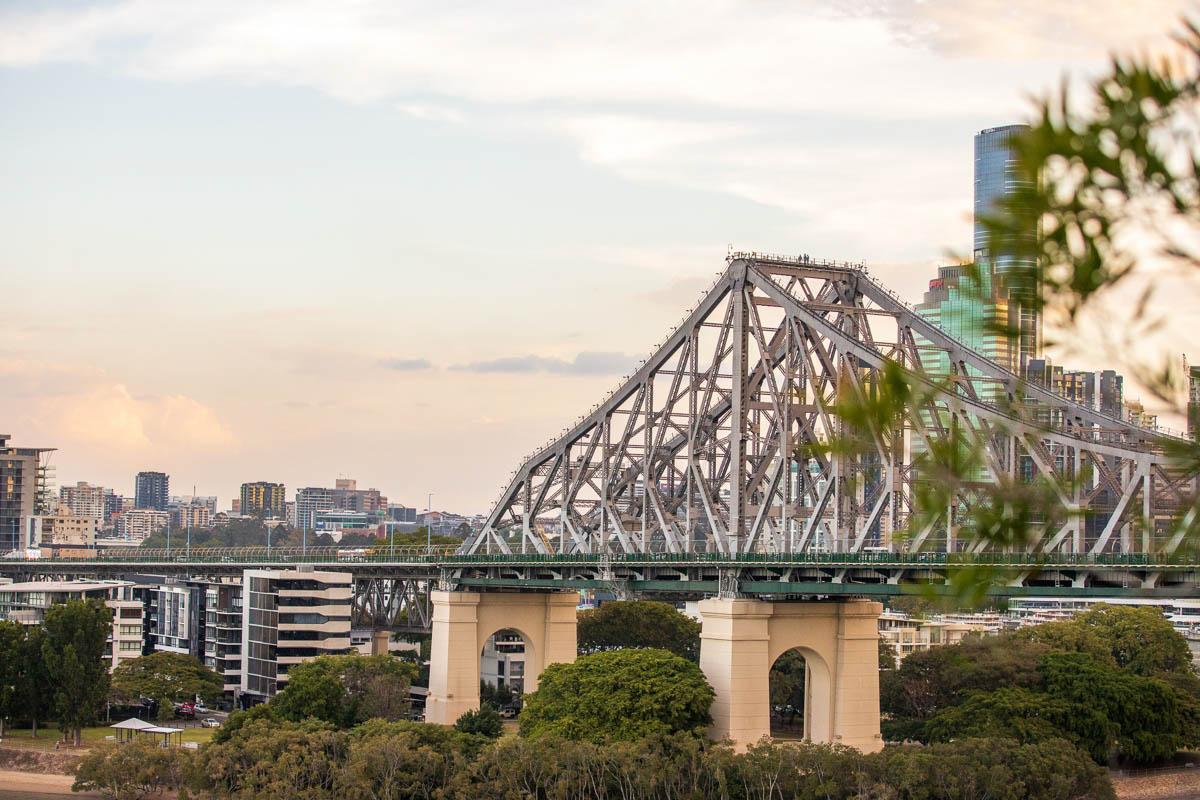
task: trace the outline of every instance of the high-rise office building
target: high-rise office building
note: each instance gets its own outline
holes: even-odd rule
[[[30,546],[28,538],[29,518],[36,515],[43,515],[50,512],[53,477],[53,468],[50,464],[50,454],[54,453],[54,448],[22,448],[8,446],[9,434],[0,434],[0,555]]]
[[[1021,375],[1030,359],[1040,358],[1042,343],[1041,317],[1022,297],[1026,290],[1014,280],[1006,281],[1005,276],[1018,274],[1018,269],[1029,265],[1010,254],[994,256],[989,250],[988,232],[982,221],[985,215],[1001,213],[1001,201],[1029,184],[1019,173],[1011,147],[1014,138],[1027,128],[1021,124],[985,129],[974,137],[974,265],[940,267],[938,276],[930,282],[922,302],[915,307],[918,312],[964,344],[1015,373]],[[932,370],[949,370],[944,354],[937,354],[926,367]],[[1035,228],[1027,233],[1030,240],[1036,240],[1037,232]],[[1019,274],[1028,275],[1022,268]]]
[[[1023,295],[1037,288],[1022,285],[1023,281],[1015,280],[1016,275],[1027,277],[1036,276],[1037,263],[1020,255],[989,252],[988,230],[982,223],[984,216],[1004,214],[1002,203],[1010,199],[1018,192],[1032,187],[1032,179],[1020,170],[1013,148],[1014,140],[1029,129],[1027,125],[1016,124],[985,129],[974,137],[974,258],[984,279],[991,282],[990,289],[999,302],[1004,302],[1007,327],[1011,334],[1006,366],[1014,372],[1021,373],[1029,359],[1040,357],[1042,345],[1041,316],[1028,300],[1023,300]],[[1017,235],[1023,244],[1031,245],[1036,242],[1038,232],[1035,226]]]
[[[163,472],[145,471],[138,473],[135,480],[135,508],[162,511],[168,510],[169,502],[169,476]]]
[[[247,515],[282,518],[285,512],[285,488],[282,483],[259,482],[242,483],[240,495],[240,513]]]

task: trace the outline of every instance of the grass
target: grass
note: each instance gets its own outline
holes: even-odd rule
[[[39,728],[37,738],[33,738],[31,730],[26,728],[6,728],[2,742],[3,746],[50,751],[54,750],[55,744],[61,740],[61,733],[54,724]],[[116,732],[107,726],[86,727],[82,731],[82,747],[78,750],[69,746],[60,747],[61,752],[77,752],[94,744],[105,741],[107,736],[115,736]],[[214,729],[195,727],[183,729],[182,742],[208,743],[214,733]],[[166,726],[174,728],[174,723],[161,723]]]

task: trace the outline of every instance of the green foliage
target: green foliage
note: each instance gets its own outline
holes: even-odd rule
[[[131,703],[144,696],[154,698],[171,710],[171,702],[191,700],[198,695],[207,702],[212,702],[224,692],[224,682],[222,677],[190,655],[166,652],[157,652],[121,662],[113,672],[111,680],[111,694],[117,701]]]
[[[259,718],[246,721],[224,741],[214,741],[202,749],[196,778],[197,786],[219,796],[244,800],[272,800],[276,798],[300,798],[304,800],[321,800],[332,797],[338,776],[347,754],[348,735],[325,723],[310,719],[300,723]]]
[[[37,736],[39,722],[48,717],[52,710],[55,698],[44,652],[46,632],[43,626],[25,626],[24,637],[20,649],[20,658],[21,668],[18,680],[17,707],[21,718],[30,722],[33,736]]]
[[[390,720],[402,719],[410,709],[409,687],[418,670],[413,664],[388,656],[333,655],[318,657],[290,668],[287,685],[270,703],[280,719],[298,721],[309,717],[329,722],[340,728],[349,728],[368,719],[379,718]]]
[[[1108,774],[1069,742],[1059,739],[1023,744],[1011,739],[969,739],[926,747],[890,747],[879,753],[863,758],[863,771],[858,795],[834,795],[845,798],[898,798],[902,800],[965,800],[969,798],[993,798],[997,800],[1115,800]]]
[[[514,693],[506,687],[498,687],[486,681],[480,681],[480,697],[481,705],[489,706],[496,710],[500,710],[512,704],[515,699]]]
[[[1083,653],[1051,653],[1043,659],[1042,670],[1046,677],[1046,692],[1051,697],[1072,704],[1071,713],[1064,726],[1098,763],[1106,763],[1113,754],[1142,765],[1171,758],[1184,744],[1184,728],[1175,691],[1167,684],[1101,665]]]
[[[471,734],[478,734],[490,738],[498,738],[503,730],[501,717],[495,709],[483,704],[479,710],[467,711],[457,719],[453,727],[460,732]]]
[[[1005,687],[989,692],[976,691],[969,694],[964,702],[941,711],[925,724],[924,732],[929,741],[938,742],[966,738],[1007,738],[1026,743],[1064,737],[1064,732],[1070,729],[1070,717],[1074,710],[1072,704],[1046,694],[1019,687]]]
[[[771,708],[782,707],[791,707],[786,712],[788,725],[794,724],[797,718],[803,719],[806,691],[806,663],[804,657],[797,651],[791,650],[782,654],[771,667],[768,679]]]
[[[344,733],[314,719],[299,723],[258,718],[243,723],[230,738],[202,748],[190,787],[220,797],[255,800],[279,797],[308,798],[466,800],[660,800],[965,800],[970,797],[1003,800],[1111,800],[1113,794],[1106,773],[1070,743],[1059,739],[1024,743],[1009,739],[970,739],[918,748],[893,746],[873,755],[825,745],[760,742],[741,754],[687,733],[608,742],[550,736],[489,739],[443,726],[372,720]]]
[[[958,644],[910,654],[902,661],[899,669],[880,674],[881,708],[885,715],[884,736],[889,742],[924,738],[923,729],[925,722],[943,710],[958,705],[972,692],[987,691],[1002,687],[1040,689],[1044,681],[1038,665],[1048,648],[1042,644],[1005,636],[971,637]]]
[[[178,747],[162,748],[155,739],[141,738],[126,744],[104,743],[93,746],[80,762],[72,787],[73,791],[99,792],[116,800],[139,800],[146,797],[158,796],[165,791],[178,791],[186,786],[193,767],[193,754]]]
[[[1195,675],[1188,643],[1175,629],[1158,608],[1100,604],[1078,615],[1071,621],[1082,629],[1093,633],[1108,647],[1112,659],[1118,667],[1144,677],[1155,677],[1170,673]]]
[[[579,612],[577,627],[578,650],[581,655],[623,648],[657,648],[666,650],[693,661],[699,661],[700,623],[666,603],[655,601],[618,601],[602,603],[598,608]]]
[[[1102,764],[1114,756],[1140,764],[1169,759],[1178,749],[1200,743],[1200,705],[1190,690],[1191,671],[1169,673],[1181,686],[1136,674],[1118,664],[1119,660],[1153,669],[1173,664],[1174,645],[1150,634],[1161,631],[1162,614],[1109,615],[1102,607],[1091,616],[994,637],[966,640],[962,643],[910,655],[894,673],[881,673],[881,706],[885,716],[884,731],[888,740],[950,741],[966,737],[1003,737],[1026,743],[1062,738],[1073,742]],[[1143,629],[1146,644],[1167,654],[1148,662],[1114,657],[1113,642],[1137,640],[1136,629]],[[1166,632],[1180,638],[1167,624]]]
[[[268,529],[263,520],[258,518],[232,520],[225,525],[202,528],[193,528],[190,533],[191,548],[222,547],[262,547],[268,544]],[[309,531],[306,538],[302,531],[285,525],[278,525],[269,531],[269,540],[272,547],[298,547],[306,543],[309,547],[337,545],[328,534]],[[155,533],[143,540],[140,546],[148,548],[165,548],[167,544],[166,530]],[[170,539],[171,548],[185,548],[188,537],[186,530],[172,529]],[[371,544],[378,540],[372,535]]]
[[[22,647],[25,636],[25,626],[18,623],[5,620],[0,622],[0,735],[2,737],[5,723],[14,716],[19,706],[19,695],[22,671],[24,667]]]
[[[72,732],[76,746],[81,743],[81,729],[97,721],[100,708],[108,695],[109,674],[104,661],[112,617],[111,611],[99,600],[74,600],[53,606],[47,610],[44,622],[45,637],[42,652],[50,682],[54,689],[54,707],[61,729]]]
[[[280,719],[272,705],[264,703],[253,706],[248,709],[231,713],[223,725],[215,731],[211,741],[219,743],[231,741],[241,728],[253,722],[262,721],[268,723],[274,723]]]
[[[521,736],[534,738],[552,736],[568,739],[598,741],[628,741],[656,735],[668,735],[680,732],[702,735],[710,721],[709,710],[714,694],[696,664],[664,650],[650,649],[632,649],[604,652],[584,656],[571,664],[554,664],[547,667],[540,677],[537,691],[527,696],[520,718]]]

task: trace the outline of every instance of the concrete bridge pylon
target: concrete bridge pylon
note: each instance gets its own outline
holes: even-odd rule
[[[700,667],[715,691],[710,737],[729,741],[741,750],[770,734],[770,670],[778,657],[796,648],[806,661],[805,738],[814,742],[847,745],[868,753],[881,749],[879,696],[877,619],[883,608],[873,601],[777,602],[720,598],[701,601],[699,609],[702,620]],[[430,687],[425,721],[451,725],[465,712],[480,708],[480,655],[489,637],[508,628],[520,633],[525,643],[525,691],[536,691],[541,671],[550,664],[574,662],[576,655],[576,593],[509,593],[434,591],[433,599]]]
[[[576,622],[578,595],[573,592],[536,593],[485,593],[435,590],[432,594],[432,629],[430,682],[425,718],[427,722],[451,725],[464,713],[480,707],[480,657],[487,640],[498,631],[509,629],[520,632],[525,644],[525,692],[535,692],[541,672],[549,664],[574,662],[577,653]]]
[[[881,749],[877,626],[882,604],[866,601],[772,603],[750,599],[708,599],[698,604],[702,620],[700,667],[717,694],[711,710],[711,738],[731,741],[740,750],[770,735],[770,669],[778,658],[790,650],[797,649],[805,658],[807,672],[804,721],[805,738],[814,742],[845,745],[870,753]]]

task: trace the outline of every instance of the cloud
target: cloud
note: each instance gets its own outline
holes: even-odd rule
[[[48,398],[41,404],[41,413],[64,439],[100,445],[120,450],[166,449],[183,448],[194,451],[215,450],[233,444],[233,434],[212,409],[191,397],[179,394],[160,396],[134,397],[123,383],[97,384],[76,394]]]
[[[989,98],[971,90],[980,72],[963,66],[930,83],[928,66],[897,38],[910,40],[930,25],[937,31],[962,30],[974,12],[952,13],[957,4],[939,0],[936,15],[914,0],[897,4],[904,11],[890,11],[891,4],[854,2],[746,3],[735,0],[671,0],[650,4],[627,0],[602,0],[586,5],[523,0],[503,4],[472,2],[434,5],[376,0],[293,3],[262,0],[209,0],[203,4],[160,0],[123,0],[56,11],[10,11],[0,16],[0,63],[16,66],[62,62],[96,63],[155,80],[231,80],[243,83],[308,87],[351,103],[367,103],[392,98],[410,115],[456,118],[460,104],[542,106],[551,103],[600,107],[624,104],[646,109],[758,110],[769,113],[834,112],[881,117],[947,113],[949,99],[956,113],[990,108]],[[1024,0],[1032,23],[1001,29],[1010,36],[1027,35],[1041,20],[1063,18],[1082,25],[1093,4],[1053,14]],[[691,131],[685,122],[643,124],[629,147],[634,151]],[[1019,45],[977,25],[954,36],[976,33],[999,48]],[[1104,0],[1106,22],[1119,29],[1118,0]],[[1112,34],[1089,24],[1081,30],[1110,42]],[[1152,16],[1130,7],[1124,18]],[[1002,0],[982,0],[990,10],[1000,9]],[[921,92],[896,91],[895,86],[922,86]],[[603,124],[629,125],[618,116]]]
[[[1097,0],[1091,3],[1047,3],[1042,0],[820,0],[746,3],[739,0],[598,0],[587,5],[526,0],[430,4],[385,0],[286,2],[267,0],[208,0],[202,3],[118,0],[60,10],[13,10],[0,14],[0,66],[76,62],[160,81],[230,81],[247,85],[302,87],[354,104],[382,102],[428,124],[474,124],[494,134],[537,132],[570,140],[582,159],[636,181],[652,181],[734,196],[784,211],[803,226],[789,231],[789,245],[819,236],[836,243],[839,257],[917,257],[967,236],[958,214],[969,206],[970,127],[1018,120],[1028,107],[1023,95],[1055,84],[1068,59],[1094,57],[1157,37],[1187,6],[1186,0]],[[946,155],[951,134],[962,135],[962,155]]]
[[[619,374],[628,370],[636,359],[632,356],[614,352],[581,352],[570,360],[532,355],[505,357],[453,366],[452,370],[477,373],[514,374],[544,373],[568,375],[608,375]]]
[[[379,367],[389,370],[403,372],[424,370],[433,368],[432,364],[429,360],[422,358],[413,358],[409,359],[401,358],[383,358],[376,362]]]
[[[927,47],[954,55],[977,58],[982,56],[1016,60],[1045,57],[1047,53],[1087,57],[1103,56],[1113,49],[1122,50],[1146,45],[1165,46],[1164,30],[1194,7],[1190,0],[1095,0],[1085,3],[1049,3],[1041,0],[848,0],[831,0],[831,5],[851,15],[884,19],[900,40],[912,46]]]

